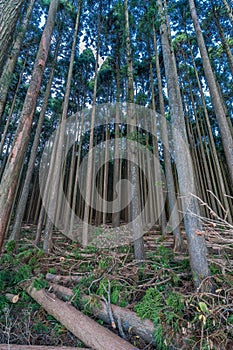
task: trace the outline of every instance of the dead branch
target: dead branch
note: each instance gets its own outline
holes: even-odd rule
[[[111,323],[112,328],[116,329],[116,326],[112,312],[111,303],[110,304],[111,292],[111,285],[109,279],[108,282],[108,291],[104,285],[103,286],[103,287],[106,293],[107,293],[108,299],[105,298],[103,294],[102,296],[102,300],[104,301],[108,311],[108,313]]]

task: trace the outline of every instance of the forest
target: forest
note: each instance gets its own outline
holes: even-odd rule
[[[233,350],[233,49],[233,5],[231,0],[34,0],[0,0],[0,350],[71,350],[75,349],[104,350],[213,350]]]

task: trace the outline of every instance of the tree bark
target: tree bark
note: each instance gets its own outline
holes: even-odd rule
[[[216,10],[213,5],[213,11],[217,28],[219,33],[219,35],[221,39],[222,45],[226,54],[230,70],[231,70],[231,74],[233,75],[233,56],[227,40],[225,36],[223,28],[220,23],[217,11],[218,11],[218,9]]]
[[[43,289],[37,290],[30,285],[27,289],[28,294],[38,303],[50,314],[60,322],[79,339],[86,345],[96,350],[135,350],[135,347],[107,329],[97,323],[93,320],[83,314],[72,306],[60,300],[53,294],[47,292]]]
[[[49,273],[47,273],[46,276],[46,280],[48,280],[50,282],[57,283],[61,283],[65,285],[72,283],[78,283],[82,278],[82,276],[68,276],[56,275]]]
[[[226,9],[230,20],[232,24],[233,27],[233,16],[232,9],[228,3],[228,1],[226,0],[222,0]]]
[[[100,46],[101,45],[100,36],[100,27],[101,29],[100,17],[102,13],[102,2],[100,2],[100,12],[98,16],[98,27],[96,55],[95,71],[94,80],[94,88],[92,104],[91,117],[90,135],[89,142],[89,146],[88,161],[86,179],[86,191],[85,195],[84,214],[83,220],[82,237],[82,245],[85,247],[88,243],[89,222],[90,210],[89,203],[91,203],[92,193],[92,186],[93,178],[92,180],[93,165],[93,161],[92,152],[94,141],[94,131],[95,123],[96,103],[97,89],[98,77],[98,66]]]
[[[108,191],[108,187],[109,167],[109,163],[108,161],[110,149],[109,143],[110,135],[108,123],[108,115],[106,115],[106,130],[105,149],[105,155],[104,168],[103,187],[103,197],[104,201],[103,206],[103,224],[106,224],[107,216],[107,203],[108,197],[107,199]]]
[[[38,219],[36,235],[35,240],[35,245],[38,246],[41,239],[42,232],[43,226],[45,215],[45,209],[43,205],[42,205],[40,209],[40,214]]]
[[[115,124],[114,129],[115,129],[114,152],[114,159],[113,182],[113,199],[115,204],[114,204],[112,217],[112,221],[113,227],[118,227],[120,224],[120,201],[121,195],[120,190],[118,194],[117,191],[117,187],[116,187],[120,177],[120,168],[119,149],[119,145],[121,141],[120,138],[119,128],[120,118],[120,108],[119,106],[120,100],[120,49],[117,54],[116,63],[116,103],[117,101],[116,109]],[[120,41],[117,37],[118,46]]]
[[[24,0],[3,0],[1,4],[0,5],[0,48],[1,46],[0,55],[0,75],[1,75],[5,61],[6,56],[10,45],[12,41],[12,37],[14,33],[19,14]]]
[[[179,225],[180,223],[175,188],[172,169],[170,152],[170,148],[168,136],[167,123],[165,116],[164,98],[163,97],[162,82],[157,44],[155,26],[153,22],[153,38],[154,50],[156,62],[156,72],[158,83],[159,104],[160,108],[160,112],[159,119],[161,130],[161,138],[163,146],[163,150],[165,170],[169,201],[170,213],[171,226],[175,241],[174,247],[174,251],[180,251],[183,249],[184,245]]]
[[[131,193],[132,199],[130,205],[132,225],[134,252],[135,259],[140,262],[145,259],[144,243],[142,231],[141,208],[141,202],[139,186],[139,175],[138,168],[135,163],[136,163],[138,156],[138,152],[133,145],[129,142],[128,155],[132,161],[129,165],[129,173],[131,184]],[[127,127],[127,131],[133,134],[136,133],[136,118],[133,105],[134,99],[133,72],[133,67],[131,47],[130,34],[129,19],[128,0],[124,0],[125,22],[126,47],[127,65],[127,76],[128,80],[127,99],[128,105],[127,112],[129,124]]]
[[[209,145],[211,152],[212,158],[212,162],[213,162],[216,174],[218,174],[218,181],[220,189],[220,191],[222,194],[222,202],[224,205],[226,209],[227,209],[230,204],[231,207],[231,201],[228,201],[228,198],[224,195],[228,193],[226,186],[227,182],[223,180],[223,175],[219,160],[219,157],[217,153],[216,146],[214,140],[213,134],[211,128],[209,117],[205,100],[205,97],[202,89],[200,80],[199,76],[194,57],[192,51],[190,46],[190,48],[191,56],[197,82],[198,88],[200,93],[204,111],[204,116],[205,126],[207,130],[207,134],[209,139]],[[230,209],[228,213],[232,212]],[[208,156],[208,151],[207,154]]]
[[[47,84],[43,103],[41,111],[39,117],[33,144],[31,151],[30,156],[27,172],[19,202],[17,209],[16,216],[14,219],[14,223],[12,231],[10,238],[12,240],[18,240],[20,236],[20,231],[27,202],[30,186],[31,181],[33,173],[35,160],[36,159],[37,149],[39,144],[41,132],[47,107],[51,89],[55,68],[58,53],[59,45],[59,41],[58,39],[54,58],[53,63],[51,68],[49,80]]]
[[[27,11],[26,15],[20,27],[20,30],[16,38],[10,54],[8,57],[3,70],[2,74],[0,78],[0,121],[2,116],[4,109],[7,97],[8,90],[10,85],[17,60],[21,47],[22,43],[28,24],[31,14],[35,1],[36,0],[30,0]]]
[[[8,132],[9,127],[15,107],[16,103],[16,101],[20,87],[22,80],[23,75],[27,61],[27,54],[22,68],[22,69],[20,73],[16,89],[14,93],[14,96],[12,101],[11,102],[11,107],[9,113],[7,117],[6,123],[4,127],[4,131],[1,137],[0,146],[0,155],[2,155],[2,153],[4,145]],[[1,92],[0,94],[1,95]],[[1,97],[0,98],[1,100]]]
[[[153,322],[148,319],[143,320],[139,317],[133,311],[111,304],[110,306],[112,311],[115,322],[117,324],[118,319],[121,324],[124,331],[132,333],[138,336],[148,343],[155,345],[154,334],[154,326]],[[107,324],[111,324],[111,322],[106,304],[97,296],[89,296],[82,294],[80,301],[80,308],[87,304],[90,305],[93,316],[94,316],[102,320]],[[50,284],[54,293],[60,298],[65,301],[71,299],[75,295],[71,289],[55,284]],[[96,303],[93,303],[93,297],[96,301]],[[47,274],[46,277],[47,280]]]
[[[218,124],[221,136],[223,146],[229,172],[229,176],[231,180],[231,184],[233,185],[233,140],[229,126],[227,121],[227,117],[221,99],[218,89],[217,83],[213,72],[208,54],[199,21],[195,5],[194,0],[189,0],[190,9],[193,22],[196,34],[198,46],[201,54],[203,67],[205,75],[208,85],[210,93],[212,104],[214,109]]]
[[[159,167],[157,170],[156,167],[156,163],[154,169],[153,168],[155,178],[156,194],[156,199],[158,211],[158,214],[161,214],[159,218],[159,221],[161,226],[161,230],[163,237],[165,237],[167,233],[166,227],[167,225],[166,215],[165,208],[161,208],[164,202],[165,201],[160,199],[164,197],[163,189],[162,176],[160,164],[160,159],[158,146],[157,129],[157,120],[155,102],[154,84],[153,73],[153,69],[152,62],[150,62],[150,81],[152,96],[152,108],[153,112],[152,129],[154,137],[152,139],[153,148],[153,152],[155,156],[158,160]]]
[[[184,218],[185,228],[187,236],[190,261],[195,286],[198,287],[201,283],[209,274],[208,265],[206,255],[206,246],[204,238],[196,234],[197,231],[201,231],[202,227],[199,218],[200,215],[197,201],[190,193],[192,187],[195,192],[195,185],[194,181],[195,177],[191,157],[189,153],[186,129],[179,84],[177,70],[174,53],[171,43],[164,13],[163,5],[161,0],[157,0],[160,19],[160,31],[162,44],[162,48],[165,68],[165,74],[167,83],[170,111],[172,124],[173,138],[175,154],[175,160],[178,176],[179,190],[182,197],[182,207],[184,214]]]
[[[48,214],[46,225],[44,233],[44,241],[43,248],[46,253],[50,252],[52,248],[52,231],[54,222],[51,221],[50,215],[55,219],[55,214],[59,209],[59,204],[60,204],[58,199],[59,195],[58,190],[59,186],[59,182],[61,179],[61,161],[63,150],[63,145],[65,133],[65,127],[64,122],[61,125],[57,148],[52,151],[56,152],[56,158],[54,166],[48,171],[51,171],[51,178],[49,175],[51,189],[49,201],[47,210]],[[71,85],[75,55],[76,44],[79,31],[79,27],[83,1],[79,1],[78,8],[75,25],[74,34],[71,51],[69,68],[66,86],[63,108],[62,112],[61,121],[62,122],[67,118],[67,114],[68,110]]]
[[[52,32],[55,22],[56,14],[59,2],[59,0],[51,0],[47,21],[43,32],[36,59],[29,87],[27,92],[18,126],[14,143],[10,156],[9,156],[7,165],[4,172],[0,187],[0,205],[1,209],[0,218],[0,248],[1,248],[8,223],[13,202],[18,179],[29,139],[36,104],[41,84],[42,77],[44,70],[50,45]]]
[[[81,115],[81,121],[79,121],[79,131],[80,137],[78,151],[78,157],[76,165],[76,172],[74,182],[73,193],[77,193],[78,184],[79,178],[79,171],[78,171],[80,164],[81,159],[82,141],[83,134],[82,133],[83,129],[84,117],[84,112],[82,112]],[[78,240],[78,237],[77,230],[73,232],[74,221],[75,217],[75,211],[76,201],[77,199],[75,195],[74,195],[72,199],[72,203],[71,207],[72,209],[71,216],[69,222],[69,238],[74,237],[75,240]],[[81,205],[80,208],[78,209],[81,209]]]

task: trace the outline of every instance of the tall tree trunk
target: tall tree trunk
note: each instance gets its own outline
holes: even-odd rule
[[[55,21],[59,0],[51,0],[47,21],[42,36],[37,55],[30,83],[24,103],[14,143],[0,186],[0,205],[1,209],[0,216],[0,247],[2,246],[14,198],[14,195],[23,161],[29,139],[33,117],[40,88],[43,73],[46,62],[51,40],[51,37]]]
[[[131,210],[132,229],[133,233],[134,254],[136,260],[141,261],[145,259],[144,242],[142,233],[141,210],[141,204],[139,184],[139,176],[138,169],[136,165],[138,157],[138,150],[129,143],[129,148],[128,150],[130,158],[132,161],[129,166],[129,172],[131,183],[131,195],[132,199],[130,204]],[[136,118],[133,104],[134,100],[133,72],[133,67],[130,36],[129,20],[128,1],[124,0],[125,22],[126,46],[127,63],[128,87],[127,94],[128,110],[127,108],[128,119],[130,123],[129,131],[133,134],[136,133]]]
[[[228,1],[226,0],[222,0],[224,5],[226,9],[230,20],[233,26],[233,16],[232,9],[228,3]]]
[[[200,27],[195,5],[194,0],[189,0],[190,10],[196,33],[198,45],[201,54],[204,72],[209,88],[211,99],[215,112],[218,123],[225,155],[229,171],[229,175],[231,180],[233,186],[233,140],[229,126],[227,121],[227,117],[221,99],[218,89],[217,83],[211,66],[208,54],[205,44],[201,28]]]
[[[70,220],[69,225],[69,237],[77,240],[78,238],[77,230],[73,232],[74,221],[75,217],[75,210],[77,198],[76,195],[78,186],[79,174],[79,168],[81,159],[82,143],[82,139],[83,135],[82,133],[83,129],[84,117],[84,112],[82,112],[81,115],[81,120],[79,120],[79,129],[78,133],[80,136],[78,150],[78,157],[76,165],[76,171],[74,183],[73,192],[74,194],[72,200],[71,208],[72,208]],[[81,204],[79,207],[79,211],[81,208]]]
[[[15,29],[19,14],[24,0],[3,0],[0,5],[0,48],[1,46],[0,55],[0,75],[1,75],[7,54],[10,45],[12,41],[12,39]]]
[[[156,62],[156,71],[158,83],[159,104],[160,110],[160,114],[159,118],[161,129],[161,138],[163,146],[163,150],[165,170],[167,186],[170,211],[170,218],[172,230],[175,239],[174,250],[178,251],[182,250],[183,246],[183,240],[181,235],[180,226],[179,228],[180,221],[178,213],[177,201],[176,197],[175,188],[172,169],[170,153],[170,149],[168,137],[167,126],[167,122],[165,116],[164,99],[163,97],[162,82],[157,44],[155,26],[153,22],[153,38],[154,50]]]
[[[233,76],[233,56],[230,48],[228,44],[227,40],[225,36],[224,31],[220,23],[218,16],[218,14],[215,8],[213,6],[213,11],[217,28],[219,33],[224,50],[226,54],[230,70]]]
[[[22,80],[23,75],[27,61],[27,54],[20,74],[19,79],[17,85],[11,105],[10,111],[6,121],[3,134],[1,138],[0,145],[0,156],[2,153],[5,141],[7,136],[8,130],[12,117],[15,107],[17,97],[20,87]]]
[[[86,183],[85,204],[83,221],[82,238],[82,244],[84,247],[87,246],[88,242],[89,220],[90,212],[90,208],[89,203],[91,203],[92,193],[92,183],[93,161],[93,154],[92,150],[94,142],[94,130],[95,124],[96,102],[97,89],[98,73],[98,63],[99,59],[100,41],[100,18],[102,10],[102,0],[100,6],[100,11],[98,19],[98,27],[96,55],[95,71],[94,80],[94,88],[92,105],[91,118],[89,145],[88,162],[87,166]]]
[[[49,253],[52,248],[52,238],[53,222],[51,218],[55,218],[56,212],[59,205],[59,201],[57,201],[59,195],[58,190],[59,186],[59,182],[61,179],[61,162],[63,150],[63,145],[65,133],[65,124],[64,122],[67,116],[69,101],[71,86],[72,77],[75,54],[76,44],[79,31],[79,26],[82,8],[82,2],[84,1],[80,0],[78,4],[78,10],[76,18],[74,34],[71,52],[69,68],[64,99],[64,101],[61,119],[61,125],[60,132],[58,136],[58,142],[57,146],[53,150],[53,152],[56,152],[56,157],[55,164],[50,168],[49,172],[51,172],[49,178],[51,188],[50,192],[50,196],[47,209],[48,214],[44,234],[44,241],[43,248],[45,252]]]
[[[104,170],[103,189],[103,201],[104,199],[103,206],[103,224],[106,224],[107,216],[107,210],[108,192],[108,185],[109,167],[109,163],[108,161],[109,157],[110,145],[109,141],[110,137],[109,134],[110,134],[109,130],[108,119],[108,115],[106,115],[106,131],[105,148],[105,153]],[[107,110],[106,114],[109,112]]]
[[[20,27],[20,30],[17,36],[9,56],[4,67],[0,80],[0,121],[2,116],[4,109],[7,97],[8,90],[10,85],[15,67],[22,43],[28,24],[31,14],[35,1],[36,0],[30,0],[27,11],[26,15]]]
[[[217,174],[218,174],[218,181],[220,189],[221,194],[222,192],[223,203],[226,209],[227,209],[230,204],[227,199],[228,198],[224,195],[228,193],[227,192],[225,183],[223,180],[223,176],[219,161],[219,160],[213,135],[211,128],[209,117],[205,100],[205,97],[202,88],[195,61],[191,48],[190,47],[191,56],[197,82],[204,110],[204,119],[207,130],[207,134],[209,142],[209,146],[211,151],[212,161]]]
[[[120,113],[120,105],[119,107],[120,99],[120,53],[119,51],[117,55],[116,72],[116,101],[117,103],[116,108],[115,127],[114,154],[114,160],[113,181],[113,198],[114,204],[112,217],[113,227],[118,227],[120,224],[120,199],[121,195],[119,192],[117,195],[116,186],[120,177],[120,168],[119,149],[120,137],[119,133]],[[118,42],[119,44],[119,40],[118,38]]]
[[[206,276],[210,275],[206,256],[206,246],[204,237],[198,235],[197,233],[203,229],[199,217],[199,210],[197,201],[190,193],[191,189],[195,190],[193,180],[194,182],[194,172],[188,148],[186,129],[183,109],[178,80],[177,70],[174,53],[168,31],[164,15],[162,2],[161,0],[157,0],[158,10],[159,8],[161,42],[165,68],[165,74],[167,83],[169,103],[172,125],[174,149],[175,153],[175,159],[178,176],[179,190],[182,197],[182,206],[184,214],[184,221],[186,233],[188,241],[188,246],[191,266],[194,282],[197,288]],[[180,136],[178,137],[177,132]]]
[[[5,145],[5,150],[4,154],[2,158],[0,170],[0,182],[1,180],[3,175],[7,162],[10,152],[12,144],[13,135],[11,134],[10,134]]]
[[[158,160],[157,164],[154,164],[155,168],[154,169],[155,182],[156,190],[156,199],[158,211],[158,215],[160,215],[159,219],[159,223],[161,227],[161,231],[164,238],[165,237],[167,232],[166,229],[167,224],[165,208],[162,208],[162,204],[164,203],[164,200],[161,200],[164,195],[163,190],[162,177],[160,163],[157,134],[157,123],[156,116],[155,99],[154,86],[153,71],[152,62],[150,62],[150,82],[152,94],[152,108],[153,112],[152,129],[154,137],[152,139],[153,148],[154,154],[155,156]],[[157,165],[159,165],[159,169],[156,168]]]
[[[68,235],[69,237],[70,231],[69,233],[71,219],[72,213],[70,213],[70,206],[72,209],[72,198],[76,196],[73,194],[75,194],[77,190],[74,192],[75,173],[76,151],[77,147],[75,142],[72,147],[72,152],[71,159],[68,172],[66,176],[67,178],[67,195],[66,193],[68,204],[69,202],[69,208],[67,205],[62,214],[65,216],[64,222],[65,220],[65,231]],[[77,116],[75,122],[74,126],[74,130],[80,130],[80,125],[81,121],[78,121],[78,120]]]
[[[51,68],[49,80],[46,89],[42,108],[39,117],[35,135],[29,161],[26,177],[21,195],[17,209],[16,216],[14,222],[12,233],[10,238],[17,241],[19,239],[21,226],[27,202],[30,186],[31,181],[33,173],[37,150],[39,144],[41,131],[43,124],[46,111],[51,90],[56,63],[58,52],[60,39],[57,42],[53,64]]]

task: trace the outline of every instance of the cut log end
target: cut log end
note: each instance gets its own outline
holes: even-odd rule
[[[9,294],[11,293],[6,293],[5,295],[6,299],[12,303],[17,303],[19,299],[19,295]]]

